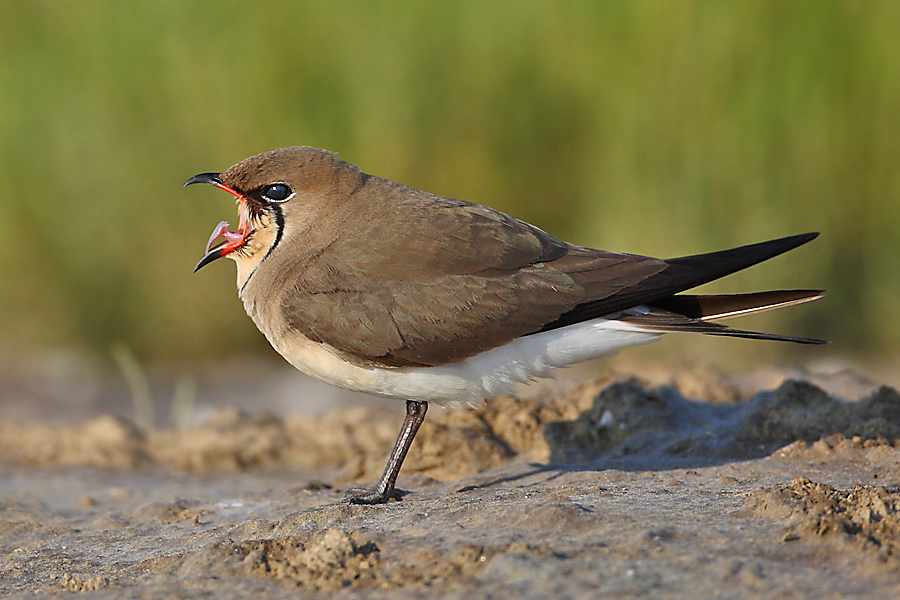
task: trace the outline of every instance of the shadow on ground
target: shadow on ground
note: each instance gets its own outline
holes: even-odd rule
[[[659,469],[700,467],[767,456],[776,449],[799,440],[813,441],[835,434],[851,437],[891,440],[900,438],[900,394],[890,387],[881,387],[862,399],[850,402],[829,396],[825,391],[808,382],[789,380],[773,391],[763,391],[746,400],[729,404],[714,404],[684,398],[673,388],[648,389],[633,380],[611,384],[598,393],[590,407],[573,420],[548,423],[543,433],[550,450],[549,461],[568,465],[587,463],[593,468],[616,468]]]

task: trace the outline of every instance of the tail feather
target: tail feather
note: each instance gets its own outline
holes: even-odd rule
[[[719,320],[752,314],[813,301],[824,296],[823,290],[775,290],[762,292],[719,295],[694,295],[680,294],[655,302],[651,306],[692,318],[705,321]]]
[[[728,295],[678,295],[653,303],[647,312],[623,315],[620,320],[636,326],[643,330],[661,333],[679,332],[791,342],[805,344],[825,344],[825,340],[735,329],[712,321],[761,312],[812,301],[822,297],[822,290],[778,290],[774,291]]]
[[[625,310],[641,305],[656,305],[667,302],[675,295],[770,259],[815,239],[819,233],[812,232],[715,252],[662,260],[664,268],[655,270],[652,274],[630,278],[626,275],[618,287],[608,285],[604,288],[616,288],[614,293],[609,293],[574,307],[534,333],[546,331]]]

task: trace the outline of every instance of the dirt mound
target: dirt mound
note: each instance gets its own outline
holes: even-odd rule
[[[380,563],[378,546],[372,542],[357,543],[348,532],[338,529],[331,529],[305,537],[270,540],[261,540],[214,547],[213,552],[219,551],[225,557],[239,560],[244,571],[255,576],[283,580],[304,588],[332,591],[346,587],[363,588],[375,587],[383,577],[377,569]]]
[[[900,488],[854,485],[850,490],[844,491],[801,477],[792,481],[790,485],[757,491],[750,495],[747,501],[747,512],[764,517],[788,520],[789,526],[784,540],[829,538],[842,544],[848,544],[858,550],[876,555],[883,560],[900,561]]]
[[[424,422],[403,471],[446,480],[459,479],[495,468],[514,459],[561,463],[603,460],[622,465],[649,463],[687,466],[738,458],[760,457],[796,440],[811,441],[834,434],[894,440],[900,438],[900,393],[883,386],[855,403],[833,398],[809,382],[787,381],[776,390],[761,392],[744,401],[725,404],[688,400],[671,387],[649,388],[634,380],[613,381],[603,376],[558,396],[539,398],[499,397],[476,409],[434,410]],[[31,466],[89,466],[120,469],[155,464],[193,472],[235,471],[281,465],[320,470],[342,470],[336,482],[373,479],[379,475],[399,427],[400,416],[364,407],[337,411],[321,417],[277,417],[260,414],[245,414],[231,408],[218,410],[205,425],[188,430],[166,429],[143,431],[123,420],[105,415],[77,427],[31,423],[22,425],[0,422],[0,461]]]
[[[361,589],[388,589],[400,587],[418,589],[445,587],[464,580],[471,581],[495,554],[527,550],[527,546],[515,543],[499,547],[486,547],[478,545],[466,545],[446,554],[393,549],[384,553],[375,541],[364,541],[359,533],[332,528],[322,531],[315,531],[305,535],[216,545],[203,551],[202,556],[189,559],[182,571],[186,575],[200,566],[207,574],[212,564],[217,575],[224,577],[245,574],[264,579],[278,580],[290,586],[319,591],[336,591],[344,588]]]
[[[713,404],[686,399],[671,388],[647,389],[633,380],[607,386],[594,399],[591,407],[573,420],[547,423],[544,434],[551,448],[551,461],[564,463],[594,460],[598,458],[639,461],[682,466],[726,459],[761,457],[795,440],[814,440],[834,434],[892,439],[900,438],[900,394],[891,388],[881,387],[855,403],[831,397],[818,387],[804,381],[787,381],[775,390],[760,392],[747,400],[730,404]]]

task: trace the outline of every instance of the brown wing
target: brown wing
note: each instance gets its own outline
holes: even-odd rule
[[[282,313],[290,328],[342,351],[349,360],[385,366],[435,366],[456,362],[506,343],[519,336],[560,327],[665,298],[766,259],[810,240],[814,236],[797,236],[717,253],[668,260],[588,249],[567,244],[530,225],[485,207],[419,192],[379,178],[370,178],[356,193],[359,201],[333,219],[330,231],[340,231],[321,253],[290,266],[283,280],[293,282],[281,299]]]
[[[566,244],[536,228],[486,207],[417,192],[377,179],[377,189],[367,191],[366,202],[355,205],[353,213],[340,216],[342,234],[310,262],[294,265],[285,280],[295,283],[281,296],[282,313],[289,326],[314,340],[321,341],[345,353],[348,359],[380,365],[405,366],[434,366],[459,361],[537,330],[587,300],[613,295],[667,268],[659,259],[585,249]],[[405,191],[389,202],[379,201],[378,194],[394,194]],[[370,208],[387,206],[391,209],[372,213]]]

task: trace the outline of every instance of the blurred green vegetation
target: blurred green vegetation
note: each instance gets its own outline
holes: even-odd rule
[[[824,232],[812,245],[714,285],[714,292],[787,287],[825,287],[829,296],[815,305],[778,312],[743,325],[833,339],[832,352],[883,353],[900,351],[900,263],[900,2],[879,1],[613,2],[358,2],[0,1],[0,344],[18,350],[73,347],[108,353],[111,343],[124,342],[144,359],[178,361],[266,347],[235,296],[233,265],[219,262],[195,275],[190,274],[216,221],[236,218],[230,197],[212,188],[181,190],[181,184],[195,172],[222,170],[247,156],[289,144],[327,147],[366,171],[437,193],[494,206],[578,244],[659,256],[697,253],[812,230]],[[763,343],[757,352],[788,352]]]

